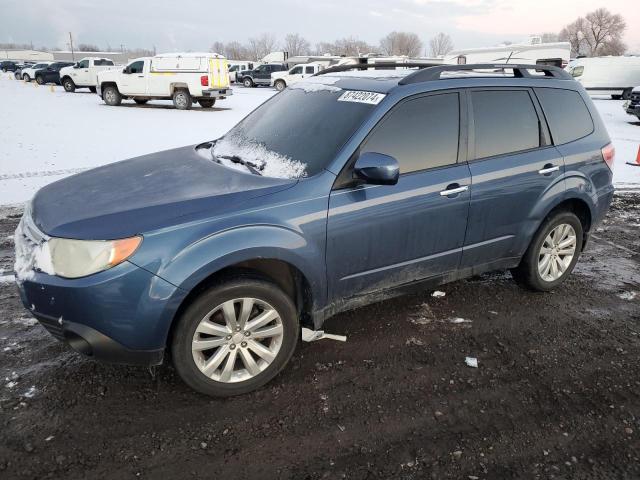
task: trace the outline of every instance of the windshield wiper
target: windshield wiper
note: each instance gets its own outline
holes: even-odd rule
[[[226,159],[238,164],[240,164],[246,167],[250,170],[250,172],[260,176],[262,176],[260,169],[264,168],[264,166],[258,166],[252,162],[246,161],[237,156],[217,156],[220,158]],[[216,157],[214,154],[214,158]]]

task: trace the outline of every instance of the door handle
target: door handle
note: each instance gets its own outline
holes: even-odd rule
[[[561,168],[558,166],[554,166],[550,164],[548,164],[544,166],[545,167],[537,172],[541,175],[547,175],[551,173],[559,170]]]
[[[453,188],[449,188],[440,192],[441,197],[442,196],[447,196],[454,195],[467,191],[469,187],[467,186],[460,186]]]
[[[138,78],[144,78],[144,75],[138,75]]]

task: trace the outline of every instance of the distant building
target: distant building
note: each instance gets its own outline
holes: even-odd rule
[[[76,61],[76,62],[85,57],[94,57],[107,58],[112,60],[117,64],[126,64],[131,58],[129,53],[115,52],[85,51],[73,51],[73,55],[71,51],[54,51],[52,52],[54,61],[64,61],[69,62]]]
[[[35,50],[30,50],[12,49],[10,50],[0,50],[0,60],[12,60],[21,62],[24,61],[53,61],[54,57],[52,53],[48,52],[44,52]]]

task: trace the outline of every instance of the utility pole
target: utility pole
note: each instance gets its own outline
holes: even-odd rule
[[[69,33],[70,42],[70,46],[72,57],[72,61],[75,62],[74,50],[73,46],[72,35],[70,31]]]

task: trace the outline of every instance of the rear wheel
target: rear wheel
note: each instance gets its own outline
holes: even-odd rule
[[[7,68],[5,67],[3,67],[2,70],[5,74],[7,72]]]
[[[276,376],[288,362],[295,349],[299,335],[299,325],[295,307],[291,299],[273,283],[259,278],[242,276],[214,287],[201,294],[185,311],[179,320],[172,341],[172,356],[175,368],[185,383],[199,392],[214,396],[231,396],[250,392],[262,386]]]
[[[622,99],[625,100],[630,100],[631,98],[632,90],[634,90],[630,88],[623,90]]]
[[[107,105],[114,106],[120,106],[122,99],[122,97],[118,90],[115,86],[108,86],[103,89],[102,95],[104,100]]]
[[[62,82],[63,87],[66,92],[74,92],[76,88],[75,84],[71,78],[65,77]]]
[[[519,266],[512,270],[512,274],[517,283],[532,290],[541,291],[549,291],[564,282],[575,266],[582,250],[583,238],[583,227],[577,216],[573,212],[559,211],[545,220],[536,233]]]
[[[146,104],[148,101],[148,99],[136,98],[134,98],[134,102],[137,104],[142,105]]]
[[[244,87],[249,88],[254,87],[254,83],[252,79],[250,77],[246,77],[245,79],[244,77],[243,83]]]
[[[43,85],[45,83],[43,77],[39,75],[37,76],[36,77],[36,81],[39,85]]]
[[[173,102],[176,109],[183,110],[187,110],[192,108],[193,101],[191,95],[187,90],[183,89],[176,89],[173,94]]]
[[[215,99],[199,99],[198,102],[202,108],[212,108],[215,103]]]
[[[31,81],[31,79],[29,75],[27,74],[23,74],[23,81],[27,82],[27,83]]]

